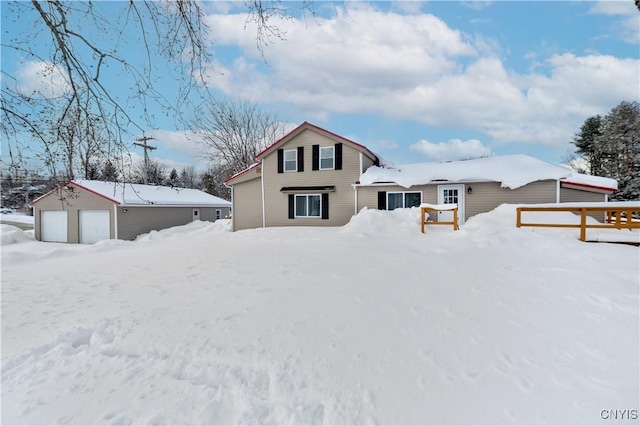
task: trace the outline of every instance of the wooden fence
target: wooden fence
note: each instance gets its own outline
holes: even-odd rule
[[[586,241],[586,229],[590,228],[601,229],[640,229],[640,221],[633,221],[633,214],[640,214],[640,203],[634,202],[627,203],[619,202],[605,206],[601,203],[595,203],[591,206],[586,203],[579,203],[575,205],[568,204],[568,205],[557,204],[552,206],[539,206],[517,207],[517,212],[516,225],[518,228],[523,226],[542,227],[571,228],[580,228],[580,241]],[[580,219],[580,224],[537,223],[526,223],[522,221],[522,212],[566,212],[579,213]],[[587,217],[590,213],[603,213],[606,218],[605,223],[587,224]]]
[[[424,233],[425,231],[425,225],[452,225],[454,230],[459,230],[458,221],[458,210],[456,205],[435,205],[421,204],[421,232]],[[437,212],[439,211],[452,211],[453,217],[452,221],[427,221],[427,212]]]

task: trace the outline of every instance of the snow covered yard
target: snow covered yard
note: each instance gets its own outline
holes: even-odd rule
[[[637,246],[579,243],[576,229],[515,228],[515,207],[502,205],[495,211],[472,218],[457,233],[444,226],[419,233],[419,210],[363,211],[343,228],[269,228],[231,233],[227,222],[197,223],[145,236],[133,242],[107,241],[87,246],[35,242],[31,236],[4,238],[9,229],[3,224],[2,269],[2,424],[322,424],[540,424],[637,424],[638,419],[603,419],[606,410],[639,410],[639,302],[640,260]]]

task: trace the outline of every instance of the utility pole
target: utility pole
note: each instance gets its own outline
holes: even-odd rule
[[[143,148],[144,152],[144,167],[143,180],[145,185],[147,184],[149,169],[148,165],[149,161],[148,150],[154,150],[157,148],[147,144],[147,140],[152,140],[155,138],[145,136],[144,132],[142,137],[136,139],[137,143],[134,142],[134,144]]]

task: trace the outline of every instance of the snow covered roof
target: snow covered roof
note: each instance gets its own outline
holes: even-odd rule
[[[515,189],[536,181],[552,179],[585,187],[602,190],[613,191],[617,190],[617,181],[613,179],[586,175],[577,173],[567,168],[542,161],[526,155],[519,154],[515,155],[497,156],[462,161],[442,162],[433,162],[399,165],[392,167],[371,167],[361,175],[359,181],[361,185],[370,185],[375,183],[392,182],[407,188],[416,185],[426,184],[440,181],[455,182],[463,182],[486,181],[500,182],[503,188]]]
[[[117,182],[111,182],[88,180],[74,180],[64,185],[67,185],[71,183],[115,202],[123,206],[136,206],[149,205],[172,206],[232,207],[230,202],[199,190],[194,189],[136,184]],[[32,203],[37,203],[37,199]]]

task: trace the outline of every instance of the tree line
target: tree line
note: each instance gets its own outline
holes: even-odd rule
[[[583,161],[571,161],[572,166],[579,172],[616,179],[618,183],[618,191],[612,195],[610,199],[619,201],[632,200],[640,200],[640,104],[636,101],[631,102],[623,101],[604,116],[597,115],[587,118],[573,138],[572,142],[575,147],[575,152]]]

